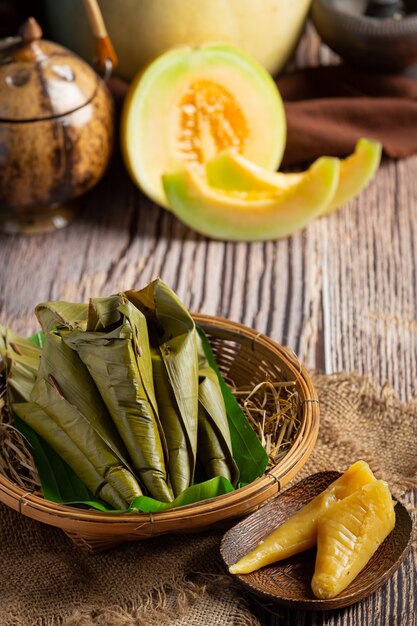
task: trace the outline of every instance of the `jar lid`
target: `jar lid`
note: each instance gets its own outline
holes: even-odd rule
[[[42,39],[42,30],[34,18],[30,18],[19,31],[19,36],[0,41],[0,121],[22,122],[43,120],[67,114],[83,106],[94,97],[98,85],[99,77],[89,65],[64,47]]]

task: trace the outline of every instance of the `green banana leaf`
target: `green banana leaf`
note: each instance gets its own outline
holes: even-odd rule
[[[66,441],[59,437],[62,430],[74,444],[67,452],[64,459],[82,479],[84,457],[88,458],[103,482],[109,483],[128,504],[142,493],[134,474],[122,463],[120,459],[107,444],[74,405],[65,399],[52,383],[44,380],[37,380],[32,395],[32,399],[55,423],[57,428],[47,440],[59,453],[58,446],[61,451]],[[31,426],[39,432],[36,422],[32,421]],[[101,496],[105,500],[103,492]],[[45,430],[43,434],[45,438]]]
[[[46,333],[62,326],[71,330],[78,328],[85,330],[87,322],[88,309],[88,305],[83,303],[73,303],[62,301],[49,301],[37,305],[35,309],[35,313],[41,325],[43,331]]]
[[[153,375],[156,396],[161,423],[166,437],[168,449],[168,474],[175,498],[188,487],[191,481],[191,474],[193,467],[193,457],[189,445],[187,435],[173,390],[159,348],[151,348]]]
[[[221,476],[218,476],[202,483],[196,484],[189,487],[180,494],[173,502],[169,503],[159,502],[146,496],[142,496],[130,504],[129,512],[139,511],[145,513],[154,513],[159,511],[163,511],[186,505],[195,503],[232,492],[234,489],[232,485],[228,480]]]
[[[202,328],[197,326],[198,333],[201,339],[205,355],[209,364],[217,374],[226,408],[229,426],[232,447],[233,457],[240,471],[240,486],[250,483],[264,474],[268,461],[268,456],[256,434],[247,420],[236,399],[224,381],[221,375],[213,354],[208,340]]]
[[[199,402],[198,425],[198,454],[206,474],[210,478],[216,476],[222,476],[226,478],[236,487],[239,479],[239,469],[233,457],[231,440],[227,415],[224,401],[217,374],[209,364],[206,357],[201,337],[197,334],[197,345],[199,364]]]
[[[76,352],[66,345],[61,336],[53,332],[45,334],[45,341],[38,373],[37,379],[54,383],[64,398],[70,403],[75,406],[88,424],[107,445],[119,459],[121,464],[129,467],[127,452],[102,399],[86,367]]]
[[[150,495],[168,503],[173,499],[172,491],[168,485],[165,463],[165,441],[159,420],[152,375],[152,363],[145,317],[122,294],[108,298],[91,300],[90,304],[86,331],[75,330],[71,331],[60,330],[60,335],[67,346],[76,351],[88,370],[95,383],[119,433],[128,451],[135,470]]]
[[[14,425],[23,437],[34,460],[41,484],[44,497],[54,502],[64,504],[79,504],[105,511],[109,510],[109,505],[95,500],[93,495],[73,471],[46,441],[41,438],[30,426],[19,418],[16,413],[13,413]]]
[[[6,337],[7,329],[1,325],[0,326],[0,355],[2,358],[3,363],[6,355],[7,348]]]
[[[110,508],[108,504],[97,499],[59,455],[32,429],[15,415],[15,425],[25,438],[35,461],[42,487],[44,497],[55,502],[68,505],[77,505],[115,514],[128,512],[136,513],[140,512],[147,513],[153,513],[206,500],[233,491],[233,486],[224,478],[218,477],[190,487],[183,492],[180,496],[170,503],[161,502],[145,496],[140,496],[133,501],[127,511],[122,509],[117,510]]]
[[[125,294],[129,301],[145,315],[147,320],[152,351],[154,378],[160,417],[167,442],[169,458],[169,474],[175,496],[177,496],[193,482],[196,460],[198,421],[198,363],[195,324],[187,310],[172,290],[162,281],[157,279],[140,291],[129,291]]]
[[[45,334],[43,331],[39,331],[27,339],[32,344],[40,348],[43,348],[45,341]]]
[[[94,496],[107,502],[116,509],[128,509],[128,501],[123,499],[113,486],[105,481],[103,473],[101,475],[90,460],[74,442],[60,425],[36,404],[32,402],[13,404],[13,410],[20,420],[31,427],[44,441],[49,443],[50,447],[71,467],[76,467],[76,474],[80,480],[83,488],[82,493],[82,500],[90,496],[85,493],[85,485]],[[44,496],[49,499],[56,500],[56,496],[51,498],[51,493],[59,492],[62,487],[68,480],[57,480],[53,489],[44,489],[46,484],[42,483]],[[55,476],[48,466],[48,471],[42,474],[48,478]],[[38,458],[34,458],[40,474],[39,462],[43,462]],[[48,462],[48,455],[44,458]],[[136,493],[136,497],[141,494]]]
[[[106,298],[97,298],[91,299],[89,304],[86,330],[92,332],[108,331],[110,327],[119,325],[122,318],[120,309],[123,305],[124,300],[122,295],[114,295]]]
[[[9,402],[29,401],[31,393],[39,366],[42,349],[32,341],[21,337],[9,329],[7,329],[0,325],[0,356],[2,357],[6,370]]]

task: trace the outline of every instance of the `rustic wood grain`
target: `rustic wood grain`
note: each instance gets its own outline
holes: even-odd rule
[[[86,300],[90,295],[99,296],[127,288],[139,287],[159,275],[176,290],[186,305],[194,311],[222,315],[256,328],[291,348],[309,367],[331,372],[342,370],[370,373],[382,384],[387,381],[404,401],[416,394],[417,368],[417,238],[415,219],[417,207],[417,156],[397,162],[385,161],[373,182],[358,198],[333,215],[316,221],[301,233],[277,242],[245,244],[210,241],[192,232],[172,216],[146,199],[133,185],[116,156],[110,172],[98,187],[83,198],[80,217],[63,231],[34,238],[0,237],[0,321],[25,335],[38,328],[32,309],[39,301],[51,299]],[[368,599],[348,609],[323,614],[264,607],[252,600],[254,610],[264,624],[286,626],[412,626],[416,624],[417,563],[415,550],[397,573],[381,590]],[[299,48],[296,62],[298,66],[331,61],[334,57],[318,40],[310,27]]]

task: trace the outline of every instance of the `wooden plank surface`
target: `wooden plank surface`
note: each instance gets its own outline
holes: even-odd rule
[[[256,328],[293,349],[308,367],[331,372],[342,370],[372,373],[381,384],[387,381],[405,401],[416,393],[417,369],[417,256],[415,215],[417,210],[417,156],[399,162],[385,161],[373,182],[361,196],[336,214],[316,221],[304,231],[291,238],[276,242],[247,244],[210,241],[190,231],[172,216],[144,198],[131,182],[118,159],[100,185],[83,199],[80,217],[63,231],[34,238],[0,236],[0,321],[25,335],[37,327],[32,307],[39,301],[51,299],[81,300],[128,288],[140,287],[158,275],[170,284],[191,310],[224,316]],[[283,610],[274,615],[254,604],[254,610],[266,625],[411,626],[416,623],[417,562],[414,551],[400,570],[382,590],[369,599],[347,610],[321,615]],[[309,29],[298,52],[297,65],[327,61],[331,56]]]

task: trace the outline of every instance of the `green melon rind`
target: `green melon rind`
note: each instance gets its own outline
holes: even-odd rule
[[[358,140],[354,153],[341,162],[340,182],[337,191],[335,195],[329,204],[320,215],[325,215],[340,208],[342,206],[349,202],[361,192],[371,181],[378,169],[380,164],[382,151],[382,146],[379,142],[363,138]]]
[[[132,178],[143,191],[153,200],[164,207],[169,209],[162,187],[158,190],[149,175],[150,167],[147,157],[147,147],[141,144],[141,128],[146,122],[147,109],[155,105],[153,95],[160,85],[164,85],[165,89],[170,88],[174,89],[178,82],[194,68],[216,63],[219,58],[233,71],[237,71],[251,83],[256,94],[263,93],[265,109],[258,113],[267,120],[270,143],[267,152],[257,164],[269,170],[276,170],[280,165],[286,142],[286,132],[285,113],[282,99],[272,78],[264,68],[243,52],[227,44],[208,44],[195,48],[184,47],[172,50],[160,56],[135,78],[126,97],[123,108],[121,122],[122,152],[126,166]],[[175,167],[180,167],[182,162],[177,162]],[[163,139],[169,144],[168,137]]]
[[[337,189],[340,169],[340,163],[338,159],[330,157],[322,157],[315,162],[298,182],[276,194],[244,194],[219,192],[189,170],[185,169],[165,174],[163,178],[164,189],[172,212],[187,225],[203,235],[222,240],[251,241],[272,240],[288,236],[305,227],[328,205]]]

